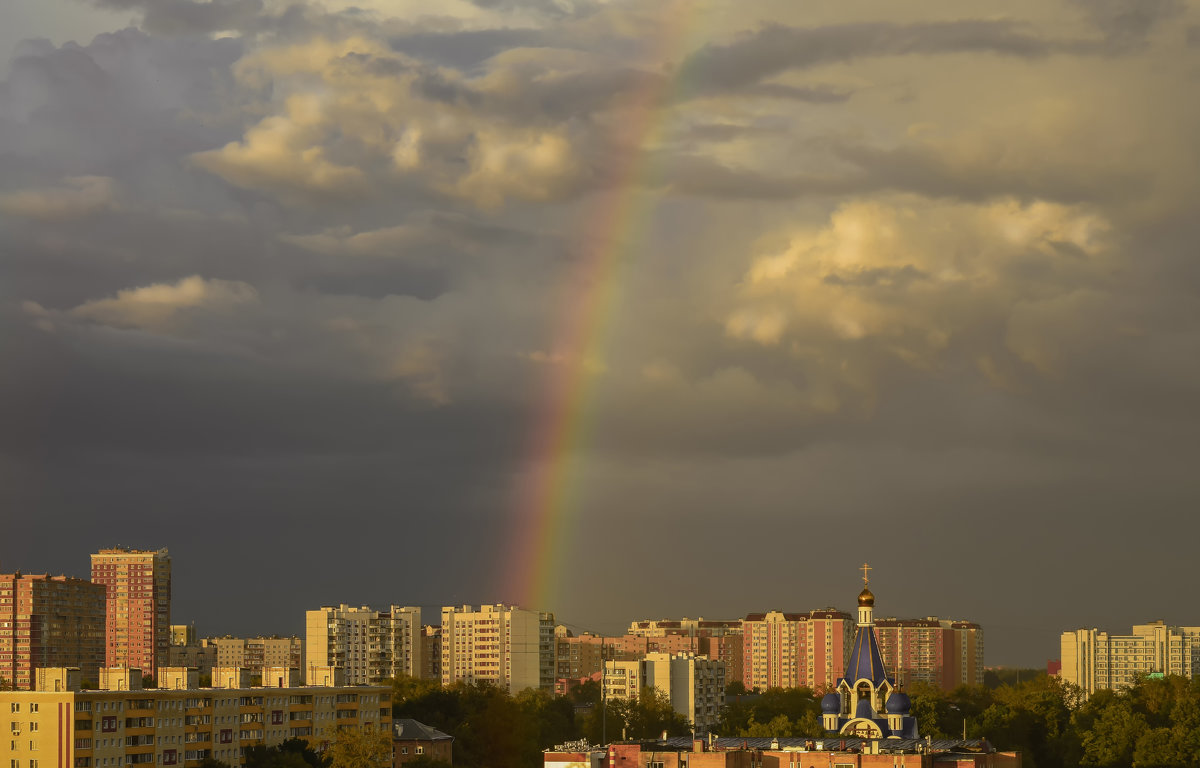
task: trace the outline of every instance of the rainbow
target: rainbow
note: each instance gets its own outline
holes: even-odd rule
[[[579,240],[592,244],[579,263],[572,285],[580,288],[566,297],[548,374],[531,445],[531,463],[536,466],[524,479],[517,491],[513,575],[507,591],[522,608],[553,610],[557,600],[558,576],[563,573],[563,556],[577,513],[581,486],[571,458],[587,445],[597,373],[606,349],[613,311],[619,298],[622,264],[634,245],[641,240],[654,206],[638,204],[639,190],[650,176],[649,159],[646,149],[660,138],[666,126],[667,105],[679,81],[674,73],[647,79],[628,97],[625,148],[613,170],[612,183],[600,194]],[[671,1],[650,52],[654,61],[673,62],[685,52],[696,17],[696,0]]]

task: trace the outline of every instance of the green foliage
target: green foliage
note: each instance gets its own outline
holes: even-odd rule
[[[245,768],[329,768],[329,759],[319,754],[309,746],[308,742],[302,739],[292,738],[274,746],[251,746],[245,750]]]
[[[581,737],[582,724],[576,722],[575,705],[569,697],[558,697],[546,691],[526,690],[512,697],[502,689],[486,683],[458,684],[445,688],[432,681],[403,678],[393,681],[393,718],[413,718],[455,737],[453,748],[453,764],[458,768],[514,768],[540,764],[542,749],[555,745]]]
[[[984,687],[993,689],[1003,686],[1014,686],[1048,675],[1044,669],[1032,668],[1000,668],[985,670],[983,683]]]
[[[415,759],[405,762],[405,768],[452,768],[451,763],[437,759],[428,754],[418,755]]]
[[[198,768],[232,768],[229,764],[211,757],[205,757],[199,764]]]
[[[673,709],[667,695],[655,688],[643,688],[636,700],[610,699],[605,707],[593,708],[585,724],[584,733],[592,743],[599,743],[603,740],[602,719],[607,716],[607,737],[609,741],[624,739],[658,739],[664,731],[670,736],[691,735],[691,726],[685,717]]]
[[[820,705],[813,691],[807,688],[771,688],[759,695],[727,702],[720,722],[713,731],[723,736],[820,736],[824,734],[820,719]]]
[[[338,732],[333,742],[325,753],[329,768],[389,768],[392,764],[392,745],[391,734],[386,730],[363,730],[347,728]],[[304,768],[304,762],[298,764],[290,763],[280,768]]]
[[[599,705],[601,701],[602,690],[599,681],[590,679],[572,688],[569,693],[569,697],[574,704],[579,705]]]

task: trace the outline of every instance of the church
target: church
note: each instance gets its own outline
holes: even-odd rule
[[[858,597],[857,627],[844,675],[838,682],[836,690],[825,695],[821,701],[823,726],[827,730],[845,736],[866,739],[896,738],[905,739],[919,739],[916,718],[910,715],[911,703],[908,696],[899,689],[900,681],[889,675],[884,665],[874,625],[874,596],[869,587],[869,565],[863,565],[863,588]]]

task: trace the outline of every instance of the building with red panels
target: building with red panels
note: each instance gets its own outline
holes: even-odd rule
[[[102,550],[91,556],[93,582],[106,588],[106,617],[105,666],[144,670],[147,674],[168,663],[170,642],[171,560],[166,549],[151,551],[114,548]]]
[[[546,751],[542,768],[1021,768],[1021,753],[996,751],[986,741],[892,740],[773,738],[720,738],[712,740],[692,739],[684,737],[650,742],[619,743],[597,748]]]
[[[703,637],[699,639],[698,653],[706,656],[711,659],[723,662],[726,670],[726,682],[743,682],[743,657],[744,651],[742,637],[740,629],[736,634],[727,634],[719,636]]]
[[[78,667],[84,679],[95,682],[100,668],[105,662],[105,589],[87,580],[42,574],[18,574],[0,574],[0,678],[18,690],[32,690],[35,684],[36,669],[44,667]]]
[[[749,689],[808,687],[818,690],[832,688],[843,674],[846,655],[854,629],[853,619],[849,614],[833,609],[825,609],[804,613],[785,613],[778,611],[748,614],[743,621],[742,641],[743,655],[742,683]]]
[[[890,671],[898,673],[902,683],[925,682],[947,691],[962,685],[980,685],[983,681],[983,630],[977,623],[963,621],[940,620],[936,616],[922,619],[881,619],[876,622],[876,630],[884,662]]]

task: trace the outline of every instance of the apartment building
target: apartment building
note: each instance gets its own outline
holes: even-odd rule
[[[1130,635],[1112,635],[1094,628],[1063,632],[1060,639],[1061,661],[1059,677],[1080,687],[1088,696],[1098,690],[1111,690],[1132,685],[1140,677],[1155,674],[1179,675],[1190,678],[1200,667],[1200,627],[1169,626],[1160,620],[1149,624],[1133,625]]]
[[[206,638],[201,642],[203,646],[212,647],[215,651],[215,662],[213,666],[247,668],[252,675],[262,676],[264,667],[281,667],[297,669],[303,669],[305,663],[303,639],[296,637],[282,637],[276,636],[244,638],[226,637]]]
[[[272,746],[290,738],[303,738],[318,748],[333,742],[339,729],[391,730],[390,688],[347,686],[320,687],[308,686],[246,687],[238,684],[244,676],[231,669],[221,678],[227,687],[198,688],[195,670],[162,667],[155,676],[162,688],[140,690],[141,670],[103,670],[101,690],[81,690],[78,669],[38,669],[37,691],[0,692],[0,717],[7,738],[0,740],[0,764],[15,768],[112,768],[143,765],[194,768],[208,757],[236,766],[241,765],[246,748],[257,745]],[[288,675],[269,677],[286,683]]]
[[[685,617],[679,620],[638,620],[631,622],[626,634],[645,637],[660,637],[668,635],[689,635],[693,637],[712,637],[730,634],[740,635],[742,631],[742,620],[707,620],[702,617],[695,619]]]
[[[106,666],[154,670],[168,661],[171,636],[170,614],[171,592],[171,561],[167,549],[153,551],[110,548],[91,555],[92,582],[106,587]]]
[[[984,670],[984,645],[982,628],[974,622],[927,617],[923,619],[905,619],[887,618],[876,620],[875,627],[884,663],[891,674],[898,674],[902,683],[924,682],[948,691],[962,685],[982,685]]]
[[[470,605],[443,608],[441,630],[441,678],[444,686],[459,682],[487,681],[515,693],[527,688],[554,689],[555,671],[555,627],[553,613],[524,610],[512,605],[482,605],[477,609]]]
[[[422,627],[420,640],[421,648],[421,662],[420,675],[421,679],[441,680],[441,626],[426,625]]]
[[[377,611],[368,607],[353,607],[343,604],[336,607],[324,607],[306,612],[306,631],[304,643],[305,670],[315,667],[334,667],[343,671],[347,684],[377,684],[387,679],[402,676],[417,677],[421,672],[421,611],[419,607],[390,606],[387,611]]]
[[[601,679],[604,695],[610,699],[636,699],[643,688],[655,688],[668,697],[674,710],[685,717],[697,733],[706,733],[718,720],[724,702],[725,668],[723,663],[690,653],[676,654],[651,652],[642,660],[606,661]]]
[[[78,666],[86,679],[95,681],[99,668],[105,665],[105,588],[87,580],[42,574],[18,574],[0,574],[0,678],[19,691],[34,688],[35,669],[47,666]]]
[[[817,690],[832,689],[843,674],[846,655],[855,627],[853,618],[848,614],[831,608],[803,613],[787,613],[776,611],[748,614],[742,622],[743,667],[742,678],[746,688],[763,690],[773,687],[807,687]]]

